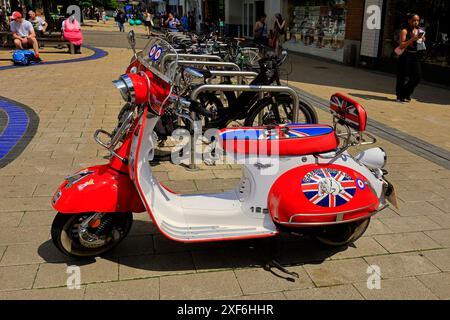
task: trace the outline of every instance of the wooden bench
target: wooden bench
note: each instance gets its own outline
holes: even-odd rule
[[[39,44],[44,44],[48,43],[61,45],[65,45],[69,46],[70,54],[75,54],[75,48],[74,44],[62,38],[63,37],[59,34],[45,34],[44,37],[38,37],[37,39]]]
[[[63,39],[61,35],[59,34],[45,34],[44,37],[38,37],[37,40],[39,44],[39,45],[48,43],[62,45],[67,45],[69,48],[71,54],[75,54],[75,46],[67,40]],[[1,31],[0,34],[0,38],[2,47],[7,47],[12,48],[14,47],[14,43],[11,32],[5,31]]]

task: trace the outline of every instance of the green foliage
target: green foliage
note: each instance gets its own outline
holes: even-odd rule
[[[73,4],[80,6],[82,8],[91,7],[93,6],[99,8],[112,9],[116,9],[118,6],[118,2],[115,0],[63,0],[59,1],[64,5],[68,5]]]

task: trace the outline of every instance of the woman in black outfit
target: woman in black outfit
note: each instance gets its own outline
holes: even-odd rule
[[[422,32],[419,28],[420,17],[416,14],[407,14],[407,22],[400,34],[400,48],[405,50],[398,60],[396,93],[398,102],[411,102],[411,96],[421,79],[421,67],[417,47],[417,42],[420,38],[423,42],[425,39]],[[405,83],[406,77],[408,77],[408,82]]]

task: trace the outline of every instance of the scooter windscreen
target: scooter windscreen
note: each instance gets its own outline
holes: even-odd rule
[[[173,84],[175,78],[178,61],[178,55],[174,48],[166,41],[160,38],[155,37],[149,41],[139,57],[140,62],[153,73],[168,83]]]

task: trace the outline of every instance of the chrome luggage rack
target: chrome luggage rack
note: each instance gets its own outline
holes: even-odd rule
[[[375,144],[377,141],[376,137],[371,134],[367,132],[361,132],[353,130],[343,121],[333,116],[333,129],[336,135],[339,139],[340,142],[342,138],[344,138],[344,142],[343,146],[338,148],[334,154],[330,155],[324,155],[319,154],[315,155],[316,158],[327,159],[336,159],[339,157],[351,147],[363,146]],[[340,133],[338,130],[338,125],[345,126],[346,132]],[[367,136],[370,140],[366,140]]]

